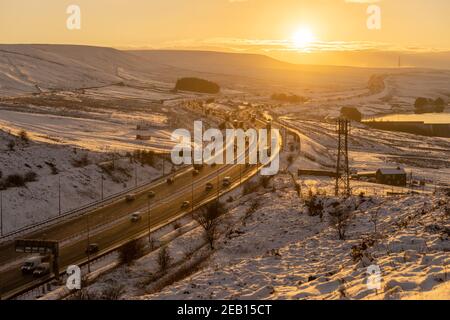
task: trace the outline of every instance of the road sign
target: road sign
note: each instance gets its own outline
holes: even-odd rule
[[[51,253],[58,257],[59,253],[59,246],[57,241],[41,240],[32,240],[20,239],[15,241],[15,251],[19,253],[43,253],[41,254]]]
[[[51,254],[53,262],[53,271],[57,280],[59,280],[59,245],[58,241],[46,240],[21,239],[20,239],[15,241],[15,251],[19,253],[32,253],[47,254]]]

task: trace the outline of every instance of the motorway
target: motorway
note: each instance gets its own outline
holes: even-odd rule
[[[216,198],[218,193],[222,194],[240,185],[240,182],[256,174],[262,166],[230,165],[225,164],[212,166],[205,165],[197,176],[193,176],[193,170],[184,171],[176,177],[174,183],[170,185],[163,181],[158,182],[137,194],[134,201],[128,203],[123,196],[113,203],[86,214],[33,233],[23,238],[56,240],[60,242],[60,272],[66,269],[69,265],[86,263],[87,257],[85,250],[89,243],[96,243],[99,247],[99,252],[89,258],[100,255],[113,249],[132,239],[145,236],[150,228],[152,231],[192,211],[192,203],[196,208]],[[23,259],[26,255],[15,252],[13,242],[0,247],[0,297],[7,298],[34,285],[36,281],[31,275],[22,275],[19,269],[18,259]],[[141,220],[137,222],[131,222],[130,215],[138,212],[141,216]],[[223,177],[231,177],[231,186],[227,188],[223,187]],[[183,209],[181,208],[183,201],[190,201],[191,207]],[[208,182],[214,186],[213,190],[206,192],[205,187]],[[148,197],[149,191],[155,192],[155,197],[149,201]]]

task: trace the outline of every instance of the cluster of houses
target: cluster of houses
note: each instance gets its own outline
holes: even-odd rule
[[[357,173],[352,175],[352,179],[359,180],[365,180],[369,182],[393,186],[405,187],[407,184],[407,172],[402,168],[399,167],[395,168],[379,168],[378,170],[369,172],[363,172]],[[318,176],[331,177],[336,178],[336,172],[334,171],[321,170],[299,169],[298,174],[299,176],[304,175]]]

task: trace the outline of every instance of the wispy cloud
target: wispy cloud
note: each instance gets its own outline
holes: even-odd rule
[[[362,3],[367,4],[381,2],[381,0],[345,0],[345,2],[350,3]]]
[[[338,51],[342,52],[349,51],[399,51],[422,52],[439,51],[428,48],[422,47],[401,46],[390,43],[367,41],[313,41],[303,48],[299,48],[290,40],[251,39],[231,38],[210,38],[208,39],[189,39],[167,42],[160,46],[164,48],[185,49],[194,49],[215,48],[229,51],[244,52],[299,52],[303,53],[326,52],[331,52]]]

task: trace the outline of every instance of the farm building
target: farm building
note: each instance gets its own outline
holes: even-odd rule
[[[406,186],[407,182],[407,175],[405,170],[401,168],[397,167],[399,168],[381,168],[376,171],[376,179],[377,183],[396,186]]]

